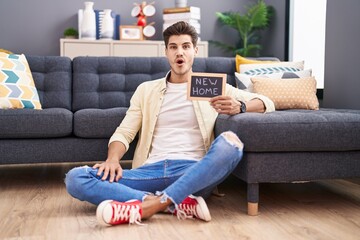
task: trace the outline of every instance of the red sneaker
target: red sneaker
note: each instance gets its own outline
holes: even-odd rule
[[[134,224],[132,223],[141,224],[141,218],[142,214],[141,201],[137,200],[132,200],[125,202],[119,202],[112,200],[106,200],[101,202],[97,208],[96,215],[98,222],[103,225],[108,226],[121,224],[125,223]]]
[[[208,208],[205,201],[202,197],[196,197],[192,195],[190,195],[181,203],[180,203],[174,213],[175,214],[177,215],[178,219],[194,218],[193,217],[209,222],[211,220],[211,216]]]

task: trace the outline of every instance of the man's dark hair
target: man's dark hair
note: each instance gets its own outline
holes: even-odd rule
[[[166,49],[167,48],[169,40],[170,37],[174,35],[190,35],[193,43],[194,47],[196,47],[198,39],[198,35],[194,27],[187,23],[188,22],[180,21],[170,26],[163,32],[163,36],[165,44]]]

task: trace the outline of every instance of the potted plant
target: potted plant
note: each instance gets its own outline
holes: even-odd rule
[[[78,31],[74,28],[68,28],[64,30],[64,34],[63,32],[65,38],[69,38],[74,39],[78,37]]]
[[[259,30],[266,28],[269,25],[270,19],[273,14],[273,7],[267,6],[263,0],[259,0],[257,3],[247,8],[247,12],[243,15],[238,12],[227,12],[223,13],[219,12],[215,12],[221,24],[228,26],[235,29],[238,33],[240,38],[236,45],[234,46],[224,43],[217,41],[208,41],[218,47],[223,49],[223,50],[232,52],[234,55],[238,54],[244,56],[254,56],[254,57],[258,56],[262,46],[258,44],[259,36]]]

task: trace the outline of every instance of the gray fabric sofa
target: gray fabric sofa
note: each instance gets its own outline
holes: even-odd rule
[[[77,57],[72,60],[66,57],[52,56],[27,56],[28,60],[38,91],[43,110],[20,109],[16,110],[0,110],[0,164],[103,161],[106,157],[108,140],[125,115],[131,97],[136,88],[142,82],[164,77],[170,66],[165,58]],[[245,144],[245,155],[233,174],[248,183],[248,214],[253,215],[257,214],[259,198],[259,184],[266,182],[286,182],[310,180],[360,177],[360,110],[321,109],[317,111],[303,110],[293,110],[277,111],[267,114],[249,113],[232,116],[219,115],[215,128],[216,136],[229,129],[236,133]],[[234,58],[212,57],[210,58],[196,58],[193,69],[198,72],[227,73],[227,82],[235,86],[235,62]],[[124,158],[131,160],[136,143],[135,139]]]

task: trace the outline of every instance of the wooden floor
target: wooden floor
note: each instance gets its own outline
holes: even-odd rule
[[[95,217],[96,207],[91,204],[72,199],[66,192],[63,180],[65,174],[74,164],[53,164],[49,165],[16,165],[0,166],[0,239],[50,239],[63,239],[67,240],[76,239],[96,240],[105,239],[119,239],[123,240],[136,239],[146,240],[169,239],[173,240],[182,239],[313,239],[332,239],[341,240],[360,239],[360,184],[358,180],[351,181],[338,180],[291,184],[260,184],[260,215],[255,217],[246,216],[246,185],[232,176],[220,186],[219,190],[227,195],[223,197],[212,196],[207,202],[212,216],[212,221],[207,223],[197,220],[190,220],[180,221],[175,217],[165,214],[159,214],[144,222],[146,226],[130,225],[122,225],[114,227],[102,227],[97,224]]]

